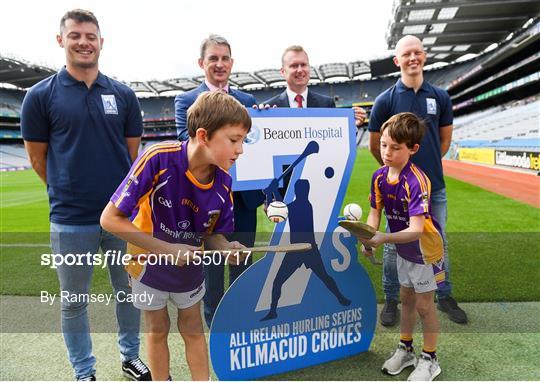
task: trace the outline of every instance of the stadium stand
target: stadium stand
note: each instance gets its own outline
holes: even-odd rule
[[[24,146],[20,144],[14,145],[0,145],[0,171],[9,171],[26,169],[30,168],[30,166]]]
[[[394,84],[397,79],[397,74],[389,76],[364,80],[350,80],[342,82],[315,82],[309,87],[316,92],[334,98],[337,107],[350,107],[354,105],[360,105],[364,107],[366,103],[370,105],[380,93]],[[166,131],[166,136],[174,139],[174,97],[149,97],[140,99],[141,106],[144,113],[145,131],[155,137],[157,133]],[[445,66],[446,67],[426,71],[426,79],[444,88],[449,86],[454,79],[466,72],[475,64],[474,60],[464,62]],[[283,88],[283,82],[274,81],[273,86],[260,89],[251,89],[246,91],[254,95],[258,104],[282,92]]]
[[[21,89],[28,88],[43,79],[46,78],[55,72],[53,69],[42,66],[29,63],[23,60],[17,59],[0,54],[0,83],[8,83]]]
[[[24,98],[24,91],[16,89],[12,89],[0,88],[0,142],[12,140],[19,141],[19,143],[21,138],[20,129],[20,110],[23,98]]]
[[[528,26],[515,31],[504,41],[499,44],[495,49],[488,53],[480,56],[473,60],[470,70],[456,74],[453,81],[446,88],[451,95],[454,107],[455,116],[463,115],[532,96],[540,92],[540,71],[538,70],[540,62],[540,22],[537,17],[530,22]]]
[[[493,43],[497,43],[505,40],[509,34],[519,30],[530,18],[538,17],[540,4],[536,1],[524,0],[449,0],[445,1],[437,0],[396,0],[393,5],[393,18],[390,22],[386,37],[389,48],[394,48],[396,43],[403,35],[413,34],[422,39],[430,61],[455,62],[465,53],[481,54]]]
[[[0,87],[0,116],[15,117],[20,117],[20,107],[25,94],[20,91],[16,90],[2,89]]]
[[[174,97],[162,97],[156,98],[152,97],[150,98],[143,98],[139,99],[143,112],[143,116],[145,120],[153,120],[174,119]]]
[[[535,148],[540,151],[539,121],[540,100],[537,98],[533,100],[527,100],[495,107],[479,112],[456,118],[454,122],[455,131],[454,129],[453,140],[461,147],[510,147]]]

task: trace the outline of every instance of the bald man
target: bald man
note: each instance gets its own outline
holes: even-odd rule
[[[393,115],[403,112],[412,112],[425,121],[427,129],[418,151],[412,158],[412,162],[419,166],[428,176],[431,182],[433,215],[441,226],[444,236],[446,279],[444,286],[437,290],[438,309],[446,313],[452,321],[463,324],[467,322],[467,315],[458,305],[451,295],[452,289],[449,276],[450,268],[445,231],[447,216],[447,204],[445,184],[443,175],[442,158],[449,149],[452,135],[453,125],[452,103],[447,92],[424,81],[423,68],[426,61],[426,55],[421,40],[414,36],[406,35],[396,43],[394,62],[400,69],[401,76],[397,83],[378,96],[372,109],[369,122],[369,150],[378,162],[383,165],[380,152],[380,129],[383,123]],[[386,301],[380,316],[380,323],[385,326],[392,326],[397,323],[398,313],[399,283],[396,266],[396,247],[392,244],[385,244],[383,254],[383,285]]]

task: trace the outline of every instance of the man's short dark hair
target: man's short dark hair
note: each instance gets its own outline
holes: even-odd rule
[[[425,123],[413,113],[407,112],[399,113],[393,116],[383,124],[380,130],[381,134],[386,130],[388,130],[388,134],[397,144],[405,143],[408,148],[412,149],[415,144],[420,144],[421,141],[425,132]]]
[[[200,51],[200,58],[204,60],[205,53],[208,46],[208,45],[212,44],[219,45],[223,45],[227,47],[232,57],[231,47],[227,40],[223,37],[219,35],[215,34],[210,34],[208,38],[204,39],[201,44]]]
[[[65,26],[66,21],[69,19],[73,20],[77,23],[89,22],[95,24],[99,32],[100,30],[99,24],[95,15],[91,11],[80,9],[75,9],[65,13],[60,22],[60,31],[62,34],[62,31]]]

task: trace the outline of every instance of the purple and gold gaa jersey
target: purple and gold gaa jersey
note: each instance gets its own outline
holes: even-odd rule
[[[431,184],[429,179],[419,168],[409,161],[402,170],[397,180],[393,182],[388,181],[389,166],[380,167],[373,175],[370,199],[371,207],[380,210],[384,207],[389,227],[391,232],[398,232],[408,228],[410,216],[425,215],[424,231],[419,240],[402,244],[395,244],[399,255],[409,261],[420,264],[433,264],[442,269],[443,249],[443,242],[441,229],[437,221],[432,216],[430,199],[431,189]],[[444,277],[444,271],[441,276]]]
[[[223,169],[216,167],[214,178],[210,184],[202,184],[189,172],[187,153],[188,142],[168,141],[151,146],[138,157],[127,176],[111,198],[114,205],[132,220],[133,224],[142,231],[167,242],[188,244],[202,248],[204,235],[214,233],[229,233],[234,231],[233,204],[231,186],[232,180],[229,174]],[[203,269],[202,265],[186,265],[182,267],[166,264],[154,265],[149,261],[143,265],[133,262],[128,265],[130,274],[146,285],[160,290],[172,292],[185,292],[193,290],[200,286],[204,279]],[[148,253],[144,249],[128,244],[128,253],[133,254]]]

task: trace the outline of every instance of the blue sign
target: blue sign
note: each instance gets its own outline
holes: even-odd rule
[[[354,115],[351,109],[272,109],[264,111],[251,110],[253,128],[244,145],[244,154],[231,172],[236,190],[263,189],[268,201],[281,200],[288,205],[288,221],[277,224],[270,241],[271,245],[307,242],[312,244],[312,251],[297,253],[268,253],[240,276],[231,286],[223,298],[215,314],[210,333],[210,351],[213,367],[219,379],[230,380],[251,379],[301,368],[345,357],[368,350],[372,340],[376,321],[376,298],[370,279],[357,260],[356,239],[337,225],[338,217],[351,174],[356,155]]]

